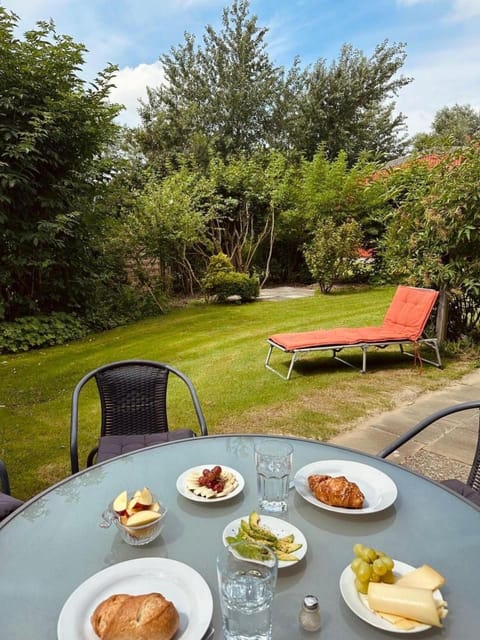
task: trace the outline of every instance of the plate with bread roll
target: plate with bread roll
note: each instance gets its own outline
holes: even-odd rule
[[[393,504],[397,496],[397,488],[393,480],[386,474],[374,467],[358,462],[346,460],[321,460],[307,465],[298,470],[294,478],[294,486],[297,492],[307,501],[319,508],[333,512],[351,515],[362,515],[382,511]]]
[[[340,590],[345,603],[357,616],[370,625],[392,633],[417,633],[435,627],[441,628],[448,612],[447,605],[439,588],[445,584],[445,578],[429,565],[423,565],[417,568],[397,560],[393,560],[392,580],[385,582],[381,579],[377,581],[369,580],[364,594],[358,590],[358,581],[351,565],[347,566],[340,576]]]
[[[165,558],[152,557],[134,559],[113,565],[95,574],[83,582],[69,597],[62,608],[57,625],[57,640],[133,640],[197,640],[203,637],[211,621],[213,610],[212,594],[205,580],[196,570],[181,562]]]

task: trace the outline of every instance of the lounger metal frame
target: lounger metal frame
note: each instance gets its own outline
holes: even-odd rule
[[[354,365],[336,355],[343,350],[349,348],[358,348],[362,350],[362,366],[359,370],[363,373],[366,373],[367,367],[367,352],[369,348],[374,347],[382,349],[398,344],[401,353],[412,358],[416,361],[425,362],[441,369],[442,365],[437,338],[422,337],[415,341],[407,340],[394,340],[390,341],[335,345],[325,345],[314,347],[306,347],[289,350],[281,346],[270,339],[266,339],[269,344],[269,348],[265,362],[265,367],[285,380],[289,380],[291,376],[296,359],[299,354],[318,351],[332,351],[332,357],[338,361],[354,369],[359,369]],[[286,376],[276,369],[270,364],[270,360],[274,347],[286,353],[291,353],[292,355]],[[426,345],[434,350],[437,360],[435,361],[425,358],[420,355],[420,345]],[[414,354],[404,350],[404,345],[413,345],[414,349]]]

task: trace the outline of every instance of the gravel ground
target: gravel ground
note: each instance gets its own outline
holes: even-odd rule
[[[414,455],[406,458],[401,464],[407,468],[422,474],[434,480],[439,481],[455,478],[465,483],[470,470],[469,466],[457,461],[452,460],[444,456],[423,450],[421,450]]]

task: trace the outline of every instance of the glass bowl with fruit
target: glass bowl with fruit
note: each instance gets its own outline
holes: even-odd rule
[[[108,527],[114,523],[124,541],[130,545],[137,546],[146,544],[157,538],[162,530],[167,509],[161,505],[157,498],[148,487],[131,492],[124,490],[112,501],[103,515],[102,527]]]

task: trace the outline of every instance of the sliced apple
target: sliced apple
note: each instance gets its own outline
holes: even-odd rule
[[[127,505],[126,510],[127,515],[131,516],[132,515],[143,509],[143,508],[138,502],[138,498],[134,497],[130,499]]]
[[[161,517],[159,513],[149,510],[142,510],[135,513],[129,517],[125,525],[129,527],[134,527],[146,525],[150,524],[156,521]]]
[[[150,491],[147,487],[144,487],[141,491],[139,496],[137,498],[138,505],[145,509],[146,508],[150,508],[153,503],[153,499],[152,495]]]
[[[158,502],[154,502],[150,508],[150,510],[154,511],[155,512],[159,512],[160,510],[160,504]]]
[[[125,490],[120,493],[114,500],[112,505],[113,509],[118,515],[122,515],[126,513],[127,509],[128,501],[127,491]]]

